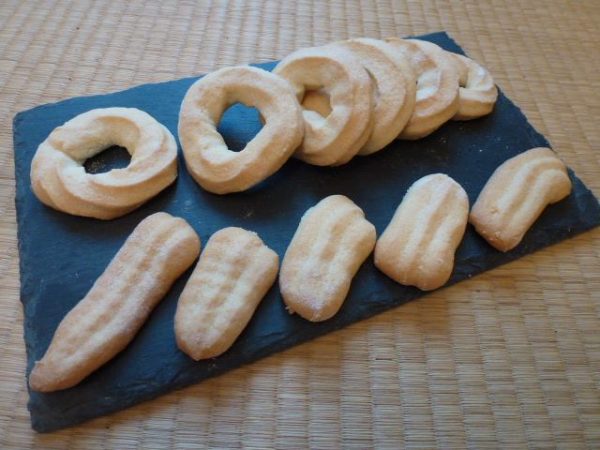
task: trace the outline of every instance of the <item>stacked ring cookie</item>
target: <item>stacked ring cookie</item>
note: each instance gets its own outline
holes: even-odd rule
[[[386,41],[409,59],[417,77],[417,96],[414,111],[408,123],[399,135],[400,139],[417,139],[425,136],[436,130],[455,115],[459,107],[459,79],[455,64],[448,53],[435,44],[425,41],[390,38]]]
[[[445,51],[434,43],[413,39],[389,38],[385,41],[367,38],[357,38],[317,47],[301,49],[287,56],[275,67],[273,74],[288,81],[297,100],[293,106],[288,94],[275,94],[281,90],[277,82],[258,69],[242,68],[223,69],[205,77],[190,88],[181,109],[179,132],[188,168],[197,182],[211,192],[224,193],[245,190],[267,177],[280,167],[292,151],[290,147],[296,145],[294,156],[308,163],[321,166],[345,164],[356,155],[368,155],[383,148],[396,138],[413,140],[429,135],[449,120],[469,120],[490,113],[497,99],[497,89],[488,71],[469,58]],[[248,152],[256,155],[246,157],[228,152],[222,138],[215,129],[223,110],[240,97],[230,98],[238,86],[253,92],[244,103],[254,106],[259,99],[265,102],[274,101],[273,97],[285,99],[292,115],[300,108],[305,135],[297,141],[288,135],[283,146],[261,138],[262,150]],[[273,121],[269,126],[267,136],[271,137],[273,127],[287,128],[291,135],[297,128],[292,118],[285,126]],[[248,145],[246,150],[257,147],[256,136]],[[249,84],[245,81],[254,77],[257,81]]]
[[[452,118],[452,120],[469,120],[481,117],[491,112],[497,99],[498,94],[497,89],[489,72],[480,65],[471,59],[462,55],[451,53],[452,58],[457,66],[459,75],[459,107],[457,112]]]
[[[373,112],[374,128],[368,140],[358,154],[367,155],[380,150],[394,140],[405,127],[412,115],[416,99],[416,81],[415,74],[408,60],[395,52],[391,46],[382,40],[363,38],[349,40],[338,44],[357,56],[374,81],[375,98]]]
[[[302,100],[306,91],[321,89],[329,95],[331,106],[331,112],[324,120],[309,111],[304,113],[305,131],[304,139],[297,151],[295,156],[309,163],[317,165],[338,165],[346,163],[356,155],[369,138],[373,127],[372,109],[373,105],[372,85],[369,76],[357,58],[350,52],[340,47],[326,46],[298,50],[285,58],[275,67],[274,73],[290,82],[296,94],[298,101]]]
[[[337,42],[331,45],[347,49],[356,56],[373,80],[374,97],[373,116],[374,126],[368,140],[358,152],[359,155],[368,155],[380,150],[394,140],[406,125],[413,112],[416,94],[416,79],[408,60],[395,51],[393,47],[381,40],[366,38],[360,38]],[[324,91],[309,91],[302,103],[304,107],[314,111],[325,117],[331,112],[328,97]]]
[[[153,197],[173,182],[177,176],[177,148],[174,137],[166,128],[146,113],[136,108],[115,108],[95,109],[79,115],[54,130],[38,148],[32,162],[31,173],[32,190],[41,202],[55,209],[75,215],[105,219],[112,219],[126,214]],[[105,173],[93,174],[86,173],[83,164],[86,160],[113,145],[124,146],[131,155],[131,161],[126,168],[111,170]]]
[[[246,190],[273,174],[284,164],[301,142],[303,134],[303,125],[300,107],[289,85],[285,80],[259,68],[242,66],[221,69],[205,76],[193,84],[186,94],[182,104],[179,119],[179,135],[187,167],[194,179],[207,190],[215,193],[222,194]],[[230,151],[216,128],[226,108],[237,102],[257,108],[266,123],[261,131],[239,152]]]

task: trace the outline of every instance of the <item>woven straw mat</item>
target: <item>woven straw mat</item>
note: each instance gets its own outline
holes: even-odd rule
[[[429,0],[405,1],[183,1],[0,1],[0,448],[41,449],[264,447],[295,448],[530,448],[599,449],[600,441],[600,230],[591,232],[343,330],[208,381],[81,426],[42,436],[31,431],[26,407],[25,360],[19,292],[11,122],[15,112],[68,97],[116,91],[135,85],[194,75],[224,66],[280,58],[295,49],[346,38],[400,36],[446,30],[466,51],[490,70],[498,84],[524,111],[535,127],[549,138],[557,152],[598,196],[600,187],[600,1],[469,0],[452,2]]]

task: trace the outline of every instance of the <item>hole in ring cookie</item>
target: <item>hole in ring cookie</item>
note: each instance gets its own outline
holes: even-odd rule
[[[121,169],[126,167],[130,164],[131,156],[126,148],[116,145],[114,145],[109,147],[97,154],[87,159],[83,164],[86,173],[91,174],[96,174],[105,173],[115,169]]]
[[[258,133],[262,130],[263,126],[262,120],[259,112],[257,109],[238,102],[228,107],[223,114],[217,128],[217,130],[223,138],[228,149],[233,152],[239,152],[243,150],[248,142],[255,138]]]
[[[329,95],[323,87],[319,87],[305,91],[301,104],[305,111],[311,111],[319,115],[325,120],[332,112],[331,100]]]

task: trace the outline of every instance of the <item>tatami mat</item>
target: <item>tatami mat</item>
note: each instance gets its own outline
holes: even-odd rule
[[[16,111],[72,96],[115,91],[135,85],[193,75],[227,65],[280,58],[296,48],[349,37],[405,35],[447,30],[470,54],[489,68],[498,83],[550,140],[560,155],[596,193],[600,195],[600,1],[585,1],[379,1],[164,1],[2,1],[0,8],[0,448],[186,448],[226,447],[335,448],[565,448],[600,448],[600,231],[595,231],[341,331],[209,381],[79,427],[47,435],[37,435],[30,430],[24,374],[25,362],[18,277],[11,120]]]

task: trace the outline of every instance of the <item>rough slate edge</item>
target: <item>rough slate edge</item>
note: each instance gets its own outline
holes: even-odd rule
[[[448,285],[473,275],[519,258],[524,255],[597,226],[600,222],[600,209],[596,200],[588,189],[575,176],[573,172],[569,171],[574,184],[574,192],[571,199],[577,206],[577,210],[589,213],[571,228],[563,229],[547,229],[540,227],[532,229],[529,240],[525,240],[524,244],[508,254],[497,252],[483,264],[475,259],[463,259]],[[144,392],[144,386],[138,386],[141,393],[139,397],[135,397],[135,389],[131,388],[134,394],[119,404],[112,404],[109,396],[105,403],[105,398],[97,398],[97,407],[94,411],[72,417],[64,417],[51,409],[43,410],[33,410],[31,399],[29,405],[32,416],[32,426],[38,431],[49,431],[73,425],[95,417],[113,412],[155,397],[173,389],[185,386],[198,381],[177,377],[175,381],[168,385],[164,385],[152,393]],[[204,378],[220,374],[245,363],[254,361],[262,357],[319,336],[354,322],[356,319],[341,314],[326,323],[305,328],[310,333],[300,336],[292,336],[288,339],[275,341],[269,348],[252,354],[250,359],[242,361],[232,361],[221,359],[224,363],[205,374]],[[392,305],[382,300],[380,304],[370,302],[368,308],[360,311],[360,318],[363,319],[423,295],[419,290],[411,289],[409,294]],[[434,41],[444,41],[454,51],[462,51],[445,33],[435,33],[424,37]],[[544,137],[538,133],[531,127],[529,131],[528,142],[534,142],[538,145],[548,145]],[[23,291],[23,270],[24,258],[21,258],[21,269],[22,287],[21,298],[25,305]],[[70,101],[66,100],[52,104],[41,106],[28,111],[46,108]],[[33,363],[31,351],[28,345],[28,373]],[[15,118],[15,131],[24,113],[19,113]],[[21,239],[22,215],[18,213],[19,235]],[[15,172],[20,164],[15,153]],[[18,193],[16,200],[18,212],[20,200]],[[535,242],[538,238],[546,240],[542,244]],[[26,325],[25,330],[27,343],[27,333],[31,331]],[[17,176],[17,185],[24,180]],[[501,94],[503,100],[512,103]],[[15,132],[15,148],[18,137]],[[191,80],[198,77],[191,77],[183,80]],[[23,241],[19,239],[19,250]],[[102,95],[86,97],[91,99]],[[42,395],[34,393],[39,399]],[[172,82],[154,84],[156,85],[171,83]],[[42,407],[49,405],[42,402]],[[264,66],[272,66],[271,62]]]

